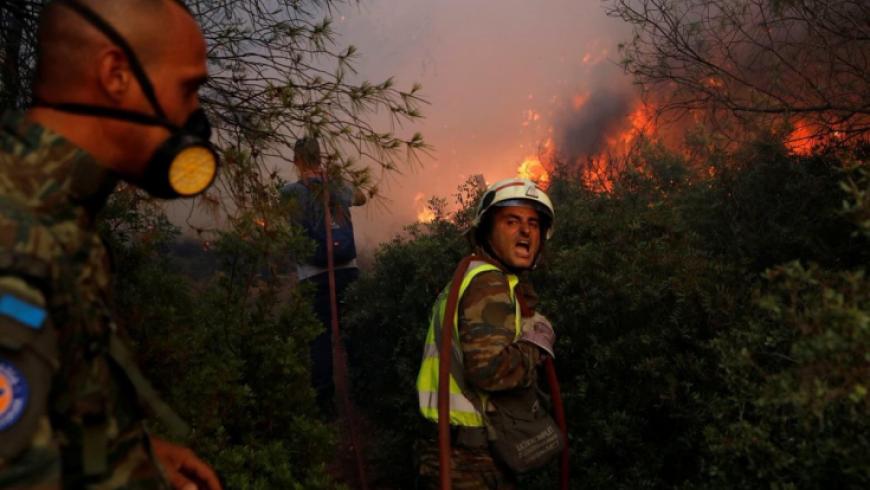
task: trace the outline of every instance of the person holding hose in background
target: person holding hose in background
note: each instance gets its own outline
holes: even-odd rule
[[[520,302],[532,307],[536,297],[523,276],[536,265],[544,243],[552,234],[555,215],[549,196],[531,181],[523,179],[507,179],[491,185],[482,197],[469,233],[474,253],[466,258],[434,305],[417,382],[420,410],[425,418],[438,422],[439,339],[446,315],[456,315],[450,367],[449,413],[451,449],[449,462],[452,487],[456,489],[507,489],[516,487],[516,473],[546,463],[560,451],[561,439],[548,415],[544,414],[537,396],[538,371],[544,357],[553,356],[555,334],[548,320],[540,314],[521,318]],[[524,451],[531,447],[534,454],[523,454],[519,460],[503,451],[503,443],[512,441],[499,422],[507,413],[543,424],[530,429],[533,435],[528,441],[513,445]],[[429,438],[419,447],[421,488],[439,488],[439,455],[437,439]],[[457,287],[456,311],[447,311],[449,292]]]
[[[40,19],[33,95],[34,107],[24,113],[6,112],[0,125],[0,488],[152,489],[219,490],[221,486],[213,470],[188,449],[149,434],[142,422],[147,412],[158,417],[166,427],[183,433],[185,425],[158,397],[141,372],[113,320],[110,297],[112,272],[108,253],[96,230],[95,219],[120,178],[160,198],[191,197],[209,188],[217,173],[217,154],[209,142],[211,128],[198,100],[198,89],[207,79],[206,44],[197,24],[183,3],[171,0],[58,0],[45,6]]]
[[[315,250],[312,256],[297,263],[297,278],[300,283],[310,283],[314,291],[313,310],[325,329],[311,342],[310,351],[312,366],[311,382],[321,411],[329,417],[335,414],[334,397],[335,386],[334,381],[330,296],[327,255],[329,251],[326,234],[323,194],[324,188],[328,188],[329,194],[336,294],[337,301],[341,301],[348,286],[359,277],[359,273],[350,206],[362,206],[367,201],[365,193],[341,179],[325,182],[319,140],[311,135],[298,139],[294,146],[294,163],[298,176],[298,181],[285,185],[281,192],[284,199],[295,199],[295,211],[291,217],[291,221],[302,228],[315,245]]]

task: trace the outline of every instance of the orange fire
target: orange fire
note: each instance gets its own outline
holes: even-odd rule
[[[416,215],[417,222],[422,223],[431,223],[435,218],[435,213],[427,204],[425,198],[425,194],[419,191],[414,198],[414,204],[418,211]]]
[[[430,223],[435,220],[435,216],[434,211],[428,208],[422,210],[417,213],[417,221],[420,223]]]
[[[527,156],[520,164],[517,169],[517,176],[531,180],[544,190],[550,185],[550,171],[547,167],[552,168],[555,157],[555,146],[552,137],[548,137],[540,147],[537,155]]]
[[[640,137],[653,135],[655,128],[653,118],[654,108],[638,100],[634,108],[611,134],[605,137],[605,146],[598,155],[586,155],[582,157],[584,173],[583,180],[587,187],[598,192],[607,192],[613,189],[613,178],[616,171],[614,165],[633,150]]]
[[[517,170],[518,177],[528,179],[533,181],[540,187],[545,189],[549,186],[550,176],[544,165],[537,156],[530,156],[525,158],[523,162],[519,166]]]
[[[795,124],[785,143],[787,148],[795,154],[805,156],[811,154],[817,142],[816,135],[809,123],[799,119]]]
[[[597,192],[608,192],[612,190],[613,186],[613,179],[611,173],[611,167],[608,159],[602,156],[596,157],[589,157],[585,163],[584,172],[582,178],[583,182],[587,188]]]
[[[630,148],[631,144],[641,135],[650,135],[653,129],[651,108],[642,103],[638,103],[634,110],[628,115],[622,129],[617,133],[606,138],[608,149],[610,153],[621,153]]]
[[[612,131],[604,137],[603,146],[598,153],[579,156],[576,163],[580,165],[583,173],[581,178],[587,187],[598,192],[608,192],[613,189],[614,177],[618,172],[614,166],[619,164],[637,145],[640,138],[650,136],[655,132],[654,107],[638,100],[632,109]],[[551,173],[557,160],[554,143],[552,137],[548,137],[541,147],[537,155],[527,157],[518,165],[517,172],[518,177],[530,179],[546,190],[551,182]],[[589,92],[580,92],[569,100],[575,112],[583,110],[590,97]]]

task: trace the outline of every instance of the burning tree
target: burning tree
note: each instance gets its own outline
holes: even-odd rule
[[[870,3],[858,0],[691,0],[680,2],[661,0],[611,0],[608,13],[634,25],[634,38],[621,47],[624,66],[646,93],[654,97],[661,112],[680,117],[690,115],[713,124],[715,128],[735,135],[735,121],[739,130],[767,128],[784,131],[795,150],[822,143],[847,143],[865,138],[870,127],[870,26]]]

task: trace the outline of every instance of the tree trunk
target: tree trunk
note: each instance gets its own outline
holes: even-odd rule
[[[20,56],[22,37],[22,28],[24,21],[24,2],[13,2],[1,1],[0,6],[0,32],[2,32],[2,81],[0,88],[0,106],[3,110],[19,108],[21,103],[20,96],[22,92],[20,70]]]

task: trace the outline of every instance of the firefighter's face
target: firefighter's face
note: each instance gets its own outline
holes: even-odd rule
[[[509,266],[518,269],[531,269],[540,248],[541,239],[540,220],[537,212],[530,208],[519,206],[495,208],[489,240],[492,250],[498,257],[502,261]]]

